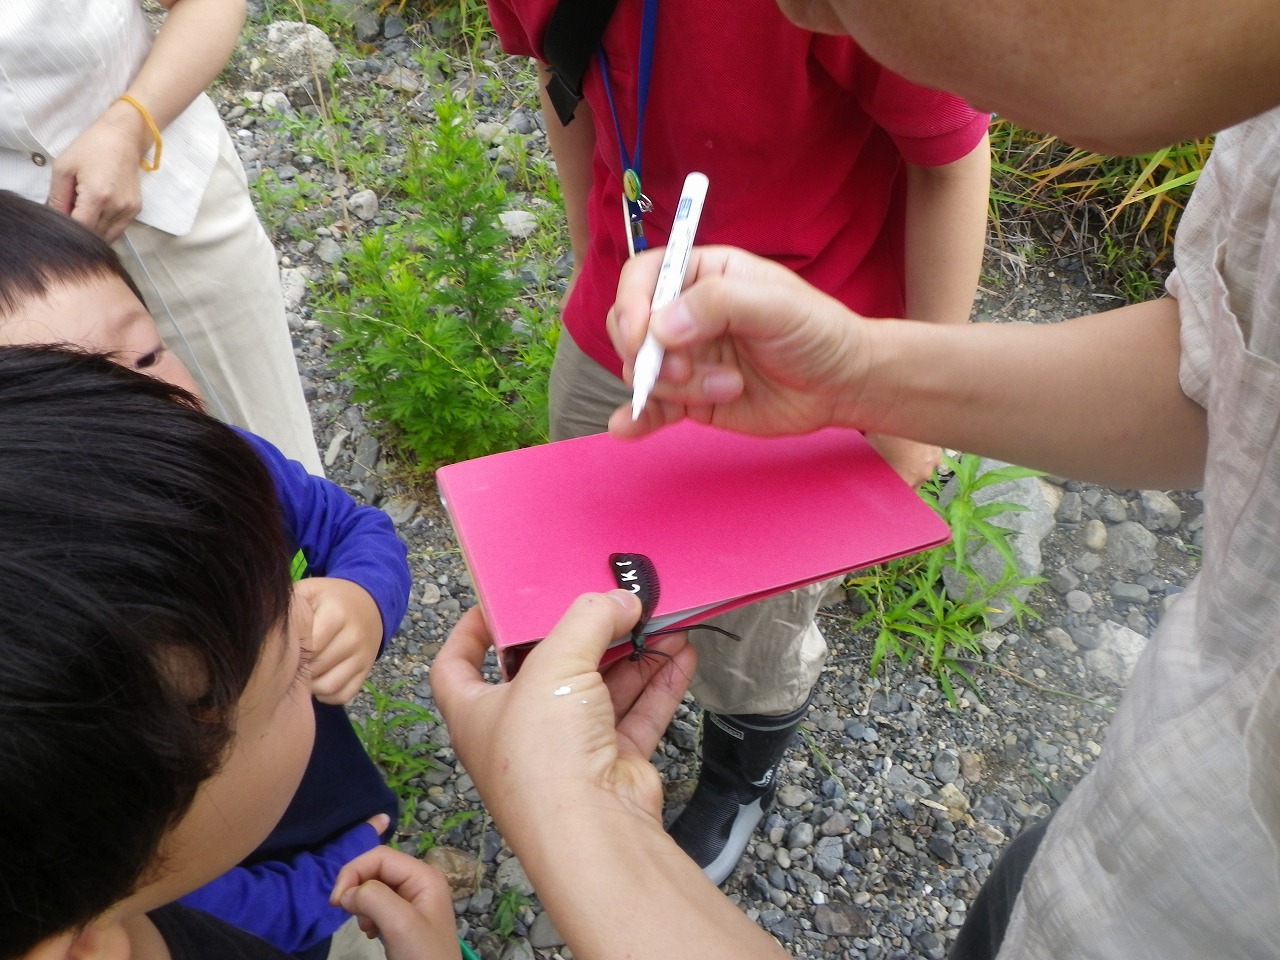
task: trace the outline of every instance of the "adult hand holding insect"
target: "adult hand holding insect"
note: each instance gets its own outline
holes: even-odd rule
[[[479,672],[490,639],[477,609],[461,620],[432,664],[432,691],[449,727],[452,743],[507,842],[516,852],[555,923],[576,956],[585,959],[668,955],[677,950],[701,956],[744,958],[785,957],[779,946],[724,897],[664,831],[660,820],[661,780],[648,760],[681,698],[696,657],[681,633],[660,638],[652,646],[671,659],[622,659],[601,674],[597,665],[610,642],[628,633],[641,612],[639,600],[623,590],[581,596],[508,684],[492,685]],[[632,897],[643,909],[626,906]]]

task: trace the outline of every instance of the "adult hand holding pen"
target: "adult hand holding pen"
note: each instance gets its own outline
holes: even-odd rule
[[[649,759],[685,688],[696,657],[681,634],[660,638],[651,647],[667,655],[648,661],[619,660],[602,676],[597,663],[610,642],[626,633],[640,615],[639,601],[624,590],[579,597],[549,636],[525,660],[518,675],[509,684],[486,684],[479,669],[490,640],[478,611],[471,611],[456,627],[432,665],[432,691],[449,727],[453,746],[507,842],[516,853],[567,944],[583,960],[683,955],[741,960],[782,960],[787,954],[715,887],[664,831],[661,822],[661,781]]]
[[[610,431],[619,436],[638,436],[685,417],[724,428],[762,435],[801,434],[842,421],[850,390],[856,395],[863,363],[865,323],[836,300],[816,290],[789,270],[770,261],[729,247],[700,247],[692,252],[684,292],[676,302],[652,315],[653,332],[667,350],[662,373],[649,404],[634,423],[618,414],[610,421]],[[647,251],[627,264],[621,276],[617,300],[607,320],[611,338],[624,362],[624,376],[630,380],[634,358],[650,322],[650,299],[663,252]]]
[[[615,412],[608,427],[616,437],[636,437],[685,418],[757,435],[796,434],[837,425],[958,449],[1102,484],[1146,490],[1196,485],[1202,481],[1207,436],[1205,411],[1181,390],[1178,302],[1168,297],[1053,324],[1011,323],[940,324],[906,320],[862,318],[776,264],[731,248],[707,247],[693,250],[684,292],[674,303],[650,317],[648,300],[659,263],[647,253],[625,266],[608,323],[614,345],[628,367],[650,325],[667,354],[650,403],[633,424],[629,410]]]

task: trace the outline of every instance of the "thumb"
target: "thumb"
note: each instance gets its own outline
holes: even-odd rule
[[[634,595],[624,590],[613,590],[606,593],[592,593],[579,596],[545,639],[536,645],[525,662],[521,672],[535,674],[551,670],[557,678],[598,671],[601,658],[612,642],[627,633],[636,623],[641,611],[640,603]]]

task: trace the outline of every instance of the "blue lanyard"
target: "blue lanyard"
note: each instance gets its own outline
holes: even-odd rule
[[[629,155],[622,132],[611,88],[607,58],[602,45],[597,48],[597,55],[604,90],[613,122],[623,168],[623,188],[629,245],[634,252],[646,249],[647,245],[643,234],[642,215],[651,209],[652,204],[642,191],[640,177],[643,128],[655,45],[658,0],[644,0],[637,80],[637,126],[634,155]]]

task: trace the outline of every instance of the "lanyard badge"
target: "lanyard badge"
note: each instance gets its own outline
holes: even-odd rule
[[[655,45],[658,0],[644,0],[637,80],[637,126],[634,155],[628,154],[611,88],[607,58],[602,45],[596,51],[602,79],[602,83],[612,118],[623,168],[622,183],[622,196],[623,222],[630,257],[647,248],[643,227],[643,216],[652,210],[652,203],[643,192],[640,176],[643,126]]]

